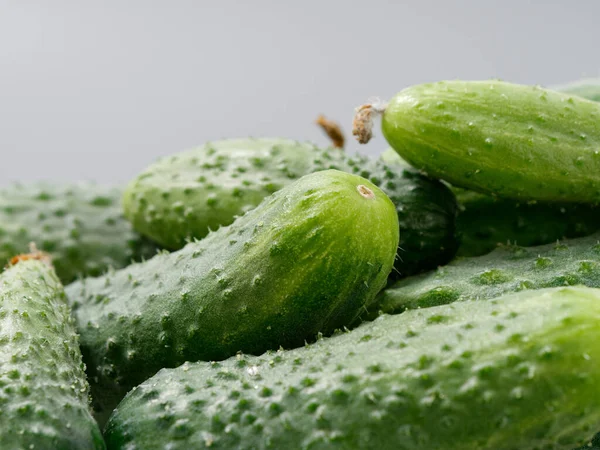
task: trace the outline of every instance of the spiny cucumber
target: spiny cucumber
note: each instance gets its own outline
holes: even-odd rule
[[[4,265],[14,255],[27,251],[30,242],[35,242],[39,249],[51,253],[56,272],[64,284],[70,282],[80,275],[100,276],[108,267],[121,268],[133,261],[153,256],[156,252],[156,247],[132,231],[130,224],[123,217],[120,204],[121,190],[87,183],[75,184],[53,184],[52,183],[16,184],[0,190],[0,265]]]
[[[186,361],[223,359],[239,352],[260,353],[271,348],[300,346],[319,332],[327,334],[350,323],[385,284],[392,267],[398,243],[398,222],[394,206],[383,192],[364,178],[334,170],[327,170],[305,176],[267,198],[257,207],[238,219],[230,226],[221,228],[200,241],[192,242],[177,252],[160,254],[149,260],[97,278],[84,279],[69,286],[66,292],[73,304],[81,338],[81,345],[99,418],[111,410],[128,390],[164,367],[174,367]]]
[[[15,257],[14,263],[0,275],[0,446],[3,450],[40,449],[61,449],[66,450],[101,449],[105,448],[98,426],[92,417],[89,406],[89,387],[86,379],[74,323],[67,304],[62,286],[46,256],[40,253]]]
[[[408,309],[445,304],[460,300],[484,300],[494,298],[504,294],[523,290],[570,285],[582,285],[600,288],[600,233],[591,236],[535,247],[502,246],[484,256],[459,259],[435,271],[401,280],[379,294],[375,303],[382,312],[395,313]]]
[[[412,86],[400,92],[383,109],[382,124],[383,133],[389,144],[410,164],[433,177],[442,179],[455,186],[508,198],[553,201],[596,203],[600,200],[600,103],[542,88],[491,80],[487,81],[446,81]],[[363,143],[371,136],[367,124],[375,105],[364,105],[357,114],[355,132]]]
[[[518,450],[529,449],[570,450],[600,422],[600,290],[587,288],[559,288],[519,293],[489,302],[465,302],[413,311],[393,316],[385,315],[354,330],[290,351],[269,352],[258,357],[240,355],[219,363],[187,363],[175,369],[164,370],[131,391],[114,412],[104,432],[109,450],[196,449],[346,449],[418,450],[429,449],[464,450]]]
[[[164,158],[151,165],[130,183],[124,194],[124,212],[139,232],[150,237],[168,248],[179,249],[191,238],[201,239],[212,229],[231,223],[237,216],[255,207],[263,198],[289,184],[301,176],[321,170],[333,168],[356,174],[371,180],[389,196],[396,206],[401,231],[398,255],[391,279],[432,269],[454,257],[458,245],[455,233],[456,200],[447,187],[412,170],[397,170],[380,161],[374,162],[363,156],[350,156],[337,149],[321,149],[311,144],[285,139],[263,138],[259,139],[233,139],[218,141]]]

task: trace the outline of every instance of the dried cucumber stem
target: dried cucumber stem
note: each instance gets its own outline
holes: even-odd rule
[[[29,245],[29,253],[20,254],[13,257],[9,262],[8,266],[13,266],[22,261],[33,260],[39,260],[45,263],[49,266],[51,266],[51,257],[48,253],[38,250],[36,245],[33,241]]]
[[[387,104],[379,101],[375,101],[360,106],[355,109],[356,113],[353,120],[353,129],[352,133],[356,138],[359,143],[364,144],[368,143],[372,137],[373,120],[374,115],[381,114],[385,111]]]
[[[328,119],[325,116],[321,115],[316,119],[316,124],[320,126],[331,140],[333,147],[343,149],[345,142],[345,138],[342,130],[339,124]]]

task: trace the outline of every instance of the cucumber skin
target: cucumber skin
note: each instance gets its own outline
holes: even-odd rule
[[[460,210],[456,222],[456,228],[461,242],[456,256],[471,257],[483,255],[493,250],[500,244],[514,244],[526,247],[547,244],[566,238],[575,238],[590,235],[600,229],[600,208],[594,206],[578,204],[560,204],[541,202],[530,203],[498,198],[458,188],[452,188],[460,206]]]
[[[16,184],[0,190],[0,265],[4,265],[15,255],[28,251],[30,241],[34,242],[38,248],[51,254],[56,273],[64,284],[69,283],[79,276],[99,276],[110,267],[118,269],[127,265],[132,261],[152,257],[156,252],[156,246],[135,233],[122,215],[120,201],[122,193],[119,189],[86,183],[74,184],[55,184],[42,182],[30,184]]]
[[[67,287],[67,295],[72,302],[81,337],[81,347],[88,370],[97,417],[101,422],[127,391],[164,367],[174,367],[186,361],[223,359],[238,352],[261,353],[271,348],[300,346],[319,332],[327,334],[350,323],[383,286],[392,267],[398,243],[398,222],[393,204],[376,186],[361,177],[333,170],[308,175],[279,191],[230,226],[221,228],[200,241],[192,242],[178,252],[160,254],[149,260],[97,278],[84,279]],[[359,195],[356,188],[361,183],[375,192],[375,198],[367,200]]]
[[[525,86],[492,80],[488,81],[445,81],[414,86],[401,91],[389,103],[382,117],[382,131],[389,144],[410,164],[432,176],[446,181],[453,185],[505,198],[532,200],[597,203],[600,199],[600,104],[577,97],[537,87]]]
[[[89,388],[85,375],[74,322],[70,315],[63,288],[53,269],[43,262],[35,260],[27,260],[8,267],[0,277],[0,448],[6,450],[31,448],[40,449],[105,449],[104,443],[99,429],[91,414],[89,406]]]
[[[585,288],[559,288],[542,291],[518,293],[492,302],[460,303],[382,317],[353,330],[292,351],[269,352],[259,357],[241,356],[218,363],[187,363],[176,369],[164,370],[131,391],[114,412],[104,432],[109,450],[214,448],[259,450],[268,448],[421,450],[425,449],[476,450],[570,449],[600,421],[600,392],[597,388],[600,378],[600,290]]]
[[[470,258],[460,258],[447,265],[431,272],[404,279],[381,292],[374,302],[375,308],[386,313],[396,313],[409,309],[439,305],[465,300],[489,300],[508,293],[529,289],[537,289],[570,285],[583,285],[600,289],[600,233],[589,236],[536,247],[501,246],[487,255]]]
[[[551,89],[571,95],[575,95],[593,101],[600,101],[600,78],[587,78],[560,85],[552,86]]]

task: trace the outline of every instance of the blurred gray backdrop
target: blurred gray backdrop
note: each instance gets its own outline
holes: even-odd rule
[[[434,80],[500,78],[514,82],[549,85],[600,74],[600,2],[596,0],[409,1],[243,0],[138,0],[0,0],[0,185],[16,180],[95,180],[106,184],[124,183],[159,156],[196,146],[206,141],[228,137],[277,136],[308,140],[325,145],[328,141],[313,122],[320,112],[342,123],[349,139],[353,108],[373,96],[387,98],[408,85]],[[379,132],[376,140],[361,148],[351,140],[347,151],[376,154],[387,147]]]

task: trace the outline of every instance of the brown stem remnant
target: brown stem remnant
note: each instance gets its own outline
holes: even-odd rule
[[[355,109],[356,113],[353,120],[353,128],[352,133],[356,138],[359,143],[364,144],[368,143],[372,137],[373,120],[375,115],[381,114],[385,111],[386,105],[379,102],[372,103],[367,103]]]
[[[51,258],[49,254],[45,252],[38,250],[35,243],[31,242],[29,245],[30,252],[14,256],[9,262],[9,266],[15,265],[22,261],[33,260],[39,260],[43,262],[48,265],[51,265]]]
[[[345,140],[341,127],[337,123],[332,121],[328,119],[323,115],[319,115],[315,123],[320,126],[331,140],[333,147],[342,149],[344,148]]]

